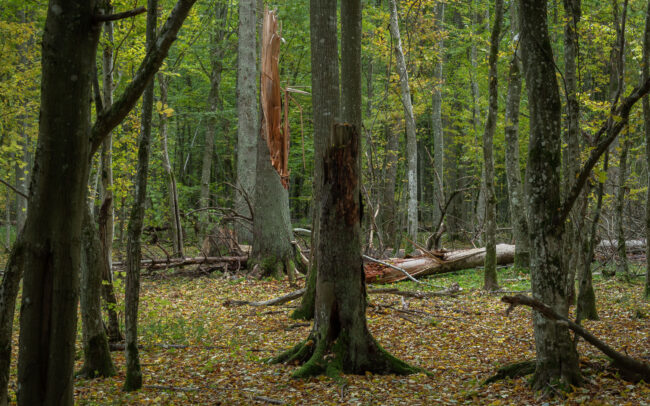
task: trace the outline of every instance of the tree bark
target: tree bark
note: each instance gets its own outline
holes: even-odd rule
[[[312,101],[314,137],[314,159],[315,163],[322,162],[325,150],[333,124],[340,116],[340,100],[337,29],[337,0],[310,0],[310,36],[312,76]],[[298,308],[292,313],[291,318],[308,319],[314,318],[316,282],[316,274],[318,267],[318,260],[313,249],[306,284],[306,291]],[[316,164],[314,168],[312,196],[312,247],[318,246],[320,231],[320,211],[323,170],[322,165]]]
[[[80,299],[82,322],[82,333],[84,356],[84,364],[79,375],[89,378],[114,376],[115,370],[111,357],[107,337],[102,319],[101,304],[101,291],[103,267],[105,263],[101,258],[102,254],[100,238],[88,206],[85,206],[82,229],[81,276],[81,292]]]
[[[498,106],[498,72],[497,62],[503,13],[503,0],[496,0],[494,23],[492,28],[489,58],[489,108],[483,140],[484,174],[486,209],[485,217],[486,225],[485,229],[486,251],[484,271],[484,289],[490,291],[498,288],[496,265],[497,261],[496,256],[496,198],[494,184],[494,165],[493,142],[497,122]]]
[[[160,91],[160,101],[163,109],[159,114],[160,135],[162,147],[162,161],[163,167],[167,176],[168,190],[169,215],[172,232],[173,256],[184,257],[183,233],[176,181],[170,162],[169,157],[167,139],[167,119],[168,115],[166,111],[167,107],[167,93],[168,81],[162,74],[158,74],[158,79]]]
[[[529,170],[529,228],[531,243],[531,277],[533,296],[548,305],[560,315],[567,316],[568,308],[566,297],[566,272],[562,266],[562,241],[564,222],[558,224],[554,221],[560,207],[560,192],[561,140],[560,135],[561,107],[553,57],[546,20],[547,12],[546,3],[533,0],[520,0],[520,17],[522,57],[526,78],[530,113]],[[581,380],[576,351],[566,326],[551,322],[538,313],[533,314],[537,365],[532,384],[535,389],[546,389],[552,381],[564,386],[577,385]]]
[[[381,227],[384,232],[384,240],[388,243],[392,243],[395,248],[395,242],[397,239],[397,214],[395,196],[396,181],[399,163],[399,135],[393,132],[389,123],[384,123],[384,131],[386,138],[386,150],[383,170],[384,176],[382,203],[383,208],[381,212]]]
[[[646,81],[650,78],[650,3],[648,3],[645,16],[645,28],[643,32],[643,60],[641,64],[641,79],[642,83]],[[643,97],[643,123],[645,134],[645,156],[646,164],[650,169],[650,102],[647,95]],[[648,189],[646,193],[645,220],[646,250],[646,258],[650,258],[650,230],[650,176],[648,176]],[[646,261],[645,282],[644,296],[646,300],[650,300],[650,261]]]
[[[366,320],[366,295],[361,256],[361,234],[360,230],[361,210],[359,198],[359,136],[355,127],[348,124],[335,124],[323,164],[323,173],[321,217],[321,236],[317,248],[319,261],[317,281],[315,318],[313,330],[307,340],[275,358],[272,362],[296,362],[304,363],[301,368],[294,372],[293,377],[307,377],[325,373],[332,377],[342,373],[362,374],[366,372],[408,374],[420,371],[386,353],[374,339],[368,330]]]
[[[81,222],[87,192],[90,120],[91,80],[100,27],[92,23],[95,1],[70,1],[49,5],[42,45],[42,76],[39,136],[28,207],[28,215],[20,242],[22,256],[12,259],[24,272],[20,325],[18,376],[18,405],[48,404],[73,405],[73,374],[79,281]]]
[[[135,185],[135,196],[129,219],[127,235],[127,259],[125,296],[126,374],[123,390],[128,392],[140,389],[142,385],[142,377],[137,340],[139,295],[140,285],[141,237],[145,213],[145,204],[150,152],[154,91],[154,80],[153,78],[144,91],[142,105],[142,126],[138,142],[138,158]],[[148,0],[147,6],[146,43],[148,53],[152,50],[156,41],[157,10],[158,0]]]
[[[239,5],[239,31],[237,85],[238,133],[237,146],[237,185],[241,190],[235,193],[235,211],[247,217],[252,215],[243,193],[253,200],[255,194],[256,174],[257,144],[259,136],[258,102],[257,95],[256,44],[256,31],[255,0],[240,0]],[[252,234],[246,225],[238,225],[237,234],[242,241],[252,241]]]
[[[99,259],[104,263],[102,269],[102,294],[106,303],[105,308],[108,315],[108,325],[107,325],[109,341],[114,342],[122,340],[116,308],[117,300],[114,291],[112,274],[110,270],[112,266],[112,251],[114,235],[114,223],[112,149],[112,133],[108,132],[103,142],[100,156],[101,174],[101,194],[102,202],[100,208],[100,215],[98,219],[98,228],[102,254]],[[105,43],[102,56],[103,66],[103,109],[111,108],[113,102],[113,75],[114,71],[113,54],[113,21],[107,21],[104,25],[104,35]],[[112,14],[113,8],[109,5],[108,9],[104,9],[104,14]]]
[[[566,132],[565,141],[567,146],[563,156],[564,184],[565,194],[575,185],[577,176],[580,170],[581,155],[580,142],[580,117],[578,95],[577,59],[578,55],[578,25],[581,15],[581,0],[564,0],[564,5],[566,20],[564,28],[565,35],[564,42],[565,80],[567,104],[566,109]],[[575,297],[575,283],[576,269],[580,268],[584,257],[582,253],[583,239],[584,213],[587,203],[587,193],[583,191],[577,201],[570,215],[571,223],[567,225],[565,232],[564,255],[564,265],[568,271],[567,284],[567,298],[569,305],[573,304]]]
[[[436,83],[432,93],[432,125],[434,152],[433,205],[433,225],[441,223],[441,205],[445,205],[444,182],[444,138],[442,116],[442,94],[444,78],[443,74],[444,58],[444,41],[443,36],[444,24],[445,2],[439,2],[436,6],[435,16],[436,28],[439,38],[437,45],[438,60],[435,67],[434,76]],[[431,230],[436,233],[439,230]]]
[[[417,180],[417,148],[416,127],[409,84],[408,72],[407,69],[401,41],[397,11],[396,0],[390,0],[390,30],[394,43],[394,50],[396,57],[396,64],[399,76],[402,106],[403,105],[406,127],[406,150],[407,170],[408,192],[407,221],[407,234],[412,241],[417,241],[418,225],[418,208],[417,193],[418,189]]]
[[[293,251],[291,244],[293,237],[289,209],[288,191],[278,170],[272,163],[272,159],[284,155],[284,145],[279,147],[274,137],[289,134],[277,134],[281,131],[281,115],[279,77],[277,64],[281,39],[278,29],[277,17],[274,12],[265,11],[262,42],[263,50],[261,83],[262,115],[263,119],[259,138],[257,144],[257,155],[253,229],[253,246],[251,254],[251,262],[261,267],[264,274],[281,278],[286,271],[292,283],[295,267],[292,257]]]
[[[0,286],[0,405],[4,406],[9,403],[8,394],[8,388],[12,350],[12,339],[15,305],[23,269],[21,265],[23,260],[23,250],[22,239],[19,232],[16,242],[13,247],[8,261],[5,267],[5,271]]]
[[[521,51],[517,42],[509,67],[505,114],[505,159],[511,222],[516,250],[514,264],[518,268],[527,268],[530,263],[529,243],[527,214],[525,207],[525,195],[522,185],[519,148],[519,111],[522,87],[521,68]],[[511,30],[513,39],[519,37],[520,33],[518,21],[518,6],[516,1],[511,4]]]

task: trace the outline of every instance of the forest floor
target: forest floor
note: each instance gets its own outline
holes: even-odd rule
[[[222,404],[226,405],[281,404],[321,405],[326,404],[377,405],[485,404],[498,405],[608,404],[650,405],[650,384],[625,382],[607,367],[608,361],[599,351],[583,342],[579,344],[585,384],[564,397],[543,398],[529,390],[526,378],[507,380],[484,386],[480,383],[505,364],[533,358],[534,348],[530,310],[519,308],[507,318],[500,294],[489,294],[481,291],[482,271],[469,270],[427,279],[428,287],[409,282],[390,285],[405,290],[437,290],[457,281],[463,290],[459,296],[404,300],[394,295],[369,295],[368,326],[382,346],[396,356],[433,373],[431,377],[421,373],[409,376],[345,376],[341,383],[325,377],[302,380],[291,379],[294,365],[268,365],[263,361],[306,338],[310,329],[310,324],[288,318],[296,302],[278,307],[223,306],[227,299],[263,301],[292,291],[286,282],[226,278],[217,273],[198,278],[168,277],[144,277],[141,295],[140,316],[141,358],[145,388],[135,393],[122,393],[125,364],[123,352],[112,352],[119,372],[113,379],[75,380],[76,403],[82,405],[139,404]],[[650,304],[641,301],[642,277],[631,284],[597,278],[595,284],[601,320],[584,322],[587,328],[614,347],[634,357],[650,362]],[[530,285],[528,273],[503,268],[499,270],[500,283],[507,290],[528,290]],[[81,365],[82,353],[78,339],[77,370]],[[11,380],[15,382],[15,350]]]

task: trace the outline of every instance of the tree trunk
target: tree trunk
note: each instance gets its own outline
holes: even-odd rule
[[[82,229],[81,276],[81,293],[80,298],[82,322],[82,329],[84,356],[84,364],[79,375],[89,378],[114,376],[115,370],[111,357],[107,338],[102,319],[101,306],[101,291],[103,267],[105,263],[102,259],[101,241],[88,206],[85,206]]]
[[[522,86],[521,69],[521,53],[519,48],[517,44],[509,66],[508,81],[508,89],[506,98],[505,121],[505,154],[506,174],[508,186],[508,195],[510,207],[511,222],[516,250],[514,264],[518,268],[528,268],[530,261],[528,223],[525,205],[525,194],[522,186],[521,171],[519,156],[519,111]],[[517,1],[511,4],[511,29],[513,38],[520,35],[519,31]]]
[[[400,37],[396,0],[390,0],[390,31],[395,45],[394,50],[396,57],[396,64],[399,76],[401,95],[401,99],[404,111],[406,127],[406,142],[407,176],[408,183],[407,234],[412,241],[417,241],[418,224],[417,177],[417,148],[416,127],[409,84],[408,74]]]
[[[10,254],[9,260],[5,267],[5,271],[0,288],[0,406],[4,406],[9,403],[8,394],[8,388],[12,350],[12,339],[15,305],[23,269],[22,265],[24,252],[20,232]]]
[[[323,164],[324,174],[322,188],[321,234],[316,254],[319,259],[316,296],[316,310],[313,330],[307,340],[277,357],[272,361],[290,363],[296,361],[305,364],[294,373],[293,377],[307,377],[326,373],[330,376],[346,373],[362,374],[368,372],[387,374],[407,374],[419,371],[385,352],[374,339],[368,330],[366,320],[366,294],[361,255],[361,235],[360,228],[361,210],[359,198],[359,136],[355,127],[347,124],[335,124]]]
[[[238,213],[247,217],[251,215],[247,202],[242,193],[248,196],[252,201],[255,194],[256,174],[257,144],[259,136],[258,102],[257,95],[256,50],[256,33],[255,0],[241,0],[239,4],[239,30],[237,88],[238,131],[237,150],[237,186],[241,189],[235,193],[235,209]],[[240,224],[236,231],[241,241],[250,241],[253,237],[247,225]]]
[[[73,405],[73,371],[79,285],[81,226],[88,180],[90,143],[90,120],[91,80],[100,27],[90,23],[95,11],[95,1],[71,1],[49,5],[42,45],[42,76],[39,136],[28,207],[28,215],[20,242],[22,254],[19,258],[9,259],[24,269],[24,276],[20,323],[18,375],[18,405]]]
[[[112,251],[114,235],[113,173],[112,162],[112,132],[109,132],[102,144],[102,148],[100,156],[101,174],[101,194],[102,200],[98,222],[99,235],[102,253],[99,259],[105,263],[102,268],[102,294],[106,303],[105,308],[108,315],[108,325],[107,325],[109,341],[114,342],[122,340],[116,308],[117,302],[113,286],[113,280],[111,271],[112,265]],[[104,38],[106,42],[103,51],[103,109],[109,108],[113,103],[113,73],[114,69],[113,56],[113,22],[104,22]],[[103,12],[110,15],[114,9],[110,7]]]
[[[495,18],[492,30],[489,60],[489,108],[483,140],[483,155],[484,161],[486,212],[485,216],[486,224],[485,230],[486,248],[484,275],[484,290],[494,290],[498,288],[496,265],[496,198],[494,186],[494,165],[493,140],[496,129],[498,109],[498,79],[497,62],[500,38],[501,25],[503,16],[503,0],[496,0],[495,10]]]
[[[560,192],[561,140],[560,135],[561,107],[552,52],[546,20],[547,12],[546,3],[533,0],[520,0],[520,17],[522,57],[526,78],[530,113],[529,170],[529,228],[531,243],[531,277],[533,296],[548,305],[560,315],[568,316],[568,308],[566,297],[566,272],[562,266],[562,251],[563,221],[558,224],[554,221],[560,206]],[[559,383],[566,387],[579,384],[581,380],[577,354],[567,327],[548,320],[538,313],[533,315],[537,360],[536,370],[532,383],[535,389],[546,389],[551,382]]]
[[[642,80],[644,83],[650,76],[650,2],[646,10],[644,35],[643,40]],[[646,164],[650,169],[650,103],[649,96],[646,95],[642,100],[645,136],[646,148]],[[650,229],[650,175],[647,177],[648,185],[646,195],[645,231],[646,237],[646,258],[650,258]],[[650,300],[650,261],[646,261],[646,276],[644,294],[646,300]]]
[[[626,193],[627,159],[629,148],[629,134],[626,133],[621,140],[621,150],[619,164],[618,179],[615,198],[615,229],[617,241],[617,258],[616,262],[617,274],[621,277],[629,281],[630,277],[627,256],[626,240],[625,235],[625,229],[624,212]]]
[[[172,231],[173,255],[180,257],[184,256],[183,234],[176,181],[170,162],[167,143],[167,119],[168,115],[167,108],[167,89],[168,83],[166,78],[161,74],[159,74],[160,101],[162,106],[162,110],[159,114],[160,135],[162,147],[162,161],[163,167],[167,176],[170,223]]]
[[[591,265],[594,257],[594,251],[601,212],[604,192],[604,182],[599,182],[597,193],[597,201],[593,212],[590,233],[584,241],[583,255],[585,259],[579,271],[578,280],[579,278],[579,286],[576,311],[576,320],[578,323],[582,320],[598,320],[598,317],[594,289],[593,289]],[[609,157],[609,153],[605,151],[604,165],[603,170],[607,173]]]
[[[138,158],[135,185],[135,196],[129,219],[127,235],[127,259],[125,296],[126,374],[123,390],[128,392],[140,389],[142,385],[142,377],[137,340],[139,295],[140,285],[141,237],[145,213],[145,205],[151,137],[154,91],[154,80],[153,78],[145,89],[142,99],[142,126],[138,143]],[[148,53],[153,47],[156,40],[156,32],[158,0],[148,0],[147,7],[146,44]]]
[[[434,150],[434,168],[433,191],[433,217],[432,221],[434,225],[441,223],[441,205],[444,205],[446,201],[444,191],[444,138],[442,116],[442,91],[444,78],[443,74],[444,56],[444,41],[443,37],[445,4],[444,2],[439,2],[436,7],[435,17],[436,27],[439,37],[437,45],[438,59],[434,72],[434,76],[436,83],[432,93],[432,126]],[[434,233],[438,231],[434,229]]]
[[[325,150],[333,124],[340,117],[340,98],[337,31],[337,0],[310,0],[310,26],[311,66],[315,67],[312,71],[312,99],[314,142],[314,163],[322,162]],[[292,313],[291,318],[308,319],[314,318],[316,282],[316,274],[318,267],[318,261],[313,250],[306,285],[306,292],[299,307]],[[320,227],[319,223],[323,169],[321,165],[315,164],[314,168],[312,198],[312,239],[311,246],[316,247],[319,241]]]
[[[396,239],[397,229],[396,225],[397,219],[397,214],[395,198],[395,193],[397,173],[399,164],[399,135],[392,131],[389,123],[384,123],[384,130],[387,144],[383,171],[384,173],[383,181],[384,179],[382,203],[383,207],[381,216],[382,230],[384,230],[384,241],[391,243],[396,248],[394,244]]]
[[[262,115],[263,119],[259,138],[257,144],[258,148],[257,155],[253,229],[253,245],[251,255],[251,262],[261,267],[264,274],[281,278],[286,270],[292,284],[295,267],[292,257],[293,251],[291,243],[293,239],[289,210],[288,189],[284,187],[287,179],[283,179],[277,168],[286,167],[284,142],[277,143],[279,138],[288,136],[281,128],[281,98],[277,61],[281,39],[278,29],[277,16],[272,12],[265,11],[262,42],[263,46],[261,85]]]
[[[210,52],[211,69],[210,76],[210,90],[208,96],[208,110],[210,114],[207,124],[202,161],[200,208],[210,207],[210,191],[211,173],[217,124],[222,106],[220,95],[220,87],[223,68],[224,40],[227,24],[228,5],[224,2],[218,1],[214,3],[214,30],[210,36],[211,47]],[[205,210],[200,216],[204,235],[210,222]],[[255,112],[255,91],[253,91],[253,106],[241,106],[245,109],[251,109]],[[240,125],[248,126],[255,125],[255,122],[243,124],[240,120]],[[255,85],[255,73],[250,77]],[[240,214],[251,215],[247,211]],[[254,31],[255,17],[252,21]],[[253,73],[255,64],[253,57]],[[239,17],[246,19],[246,15]],[[243,237],[247,237],[245,231]],[[241,30],[246,28],[240,26]]]

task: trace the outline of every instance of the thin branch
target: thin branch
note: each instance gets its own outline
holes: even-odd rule
[[[114,21],[131,17],[144,13],[148,10],[144,7],[140,7],[124,12],[120,13],[105,15],[102,14],[93,16],[93,22],[97,23],[104,22]]]
[[[0,183],[4,184],[6,186],[17,194],[25,198],[26,199],[28,199],[28,196],[22,192],[12,185],[1,179],[0,178]]]

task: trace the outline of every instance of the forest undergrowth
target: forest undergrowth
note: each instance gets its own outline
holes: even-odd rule
[[[369,295],[368,321],[370,330],[384,348],[401,359],[429,371],[434,375],[388,376],[345,376],[342,382],[323,377],[297,381],[290,376],[297,366],[265,364],[265,359],[278,354],[308,335],[310,324],[290,319],[293,303],[277,307],[230,307],[224,304],[228,299],[247,300],[266,300],[292,291],[286,282],[229,277],[217,273],[197,278],[161,276],[144,278],[141,294],[140,327],[141,358],[145,387],[138,392],[122,393],[125,365],[123,351],[112,352],[119,373],[114,378],[91,380],[75,379],[75,403],[82,405],[141,404],[225,404],[229,405],[274,404],[424,405],[431,404],[460,404],[523,405],[527,404],[650,405],[650,384],[632,384],[618,378],[601,352],[582,342],[578,344],[585,384],[570,394],[550,399],[540,397],[529,389],[526,378],[507,380],[484,386],[480,384],[502,365],[533,358],[535,350],[529,309],[517,309],[507,318],[500,294],[481,292],[482,271],[471,270],[427,279],[427,286],[410,282],[391,285],[403,289],[434,290],[458,282],[463,290],[458,296],[403,300],[395,295]],[[597,278],[595,284],[601,321],[585,321],[586,327],[615,348],[639,359],[650,361],[650,304],[641,300],[642,280],[629,284],[612,279],[606,280]],[[499,270],[499,280],[504,290],[517,291],[530,289],[528,273],[509,268]],[[82,365],[81,340],[77,339],[76,370]],[[15,350],[11,379],[15,383]],[[14,400],[15,385],[9,389]]]

